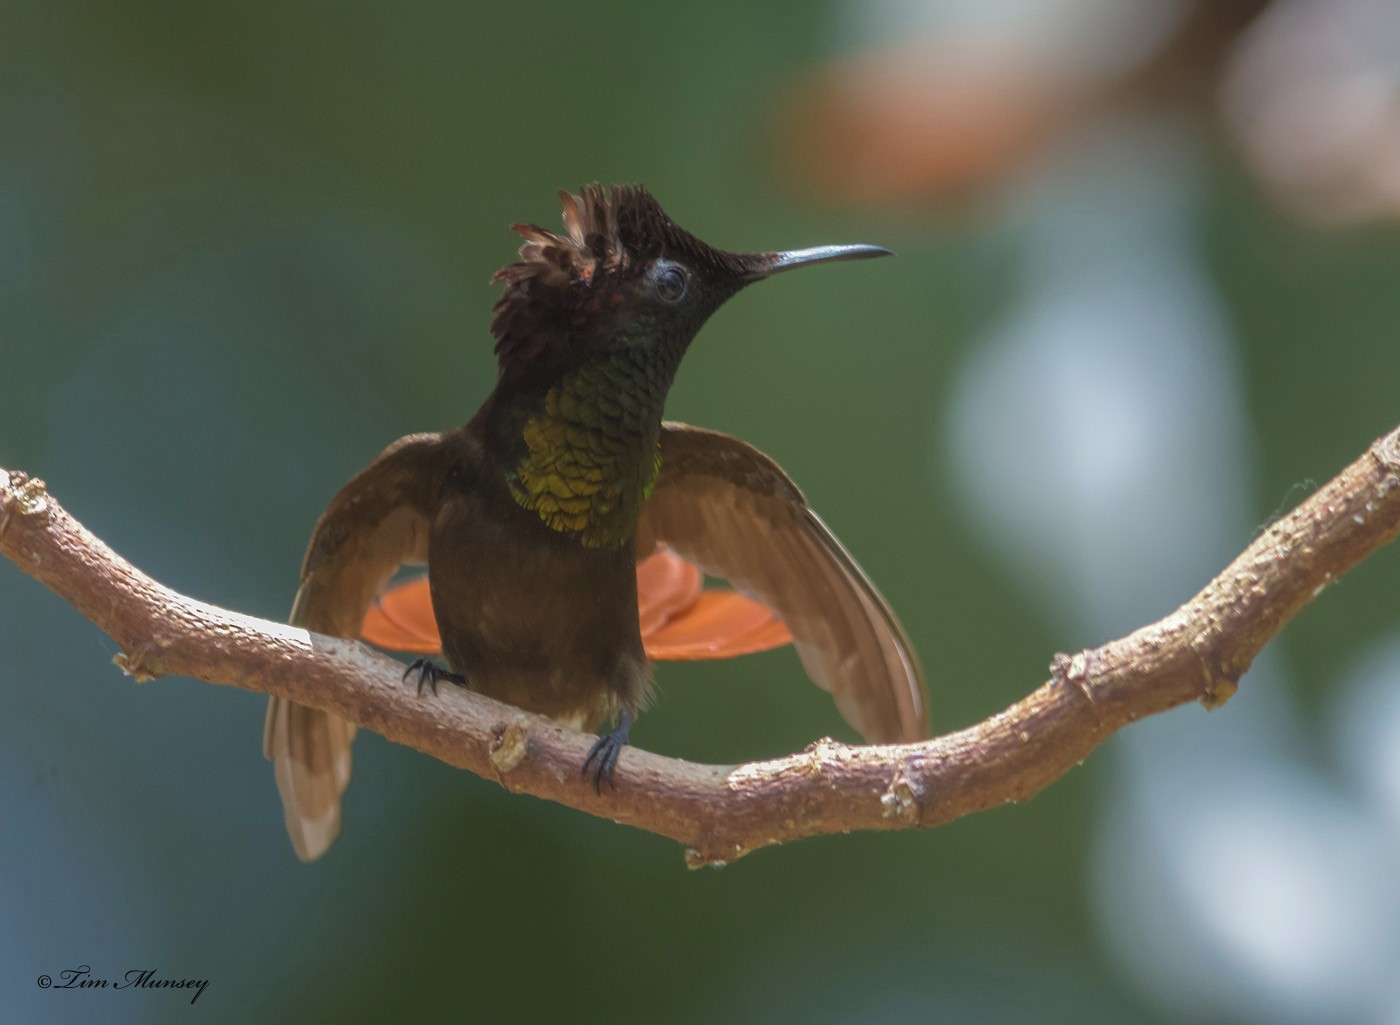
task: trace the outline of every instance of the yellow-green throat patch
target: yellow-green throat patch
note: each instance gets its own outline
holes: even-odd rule
[[[659,469],[660,404],[647,393],[652,390],[628,367],[606,364],[585,367],[568,376],[547,393],[541,413],[527,421],[522,433],[527,452],[507,480],[516,503],[534,512],[551,530],[571,534],[586,547],[619,547],[632,541],[642,506],[653,489]]]

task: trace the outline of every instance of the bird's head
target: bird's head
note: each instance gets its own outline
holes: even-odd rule
[[[560,191],[566,234],[557,234],[531,224],[512,225],[524,239],[518,261],[499,270],[491,280],[507,285],[495,307],[492,328],[503,375],[515,370],[549,377],[634,346],[664,346],[680,353],[719,305],[746,285],[777,272],[814,263],[886,255],[888,250],[866,245],[826,246],[795,251],[742,254],[715,249],[675,224],[647,190],[639,186],[616,186],[608,196],[600,185],[592,183],[575,195]]]

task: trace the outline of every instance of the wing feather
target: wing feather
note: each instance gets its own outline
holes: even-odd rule
[[[874,585],[821,519],[810,509],[800,490],[771,459],[751,446],[728,435],[667,421],[660,437],[661,469],[652,495],[643,509],[638,538],[639,559],[664,544],[709,574],[727,579],[737,590],[773,608],[788,625],[804,667],[815,684],[831,692],[842,716],[870,742],[913,741],[928,735],[924,677],[907,634]]]
[[[302,566],[301,581],[289,622],[321,634],[357,638],[368,606],[401,564],[426,562],[428,533],[441,461],[441,436],[423,433],[399,439],[339,492],[317,523]],[[273,763],[289,835],[298,856],[306,862],[320,857],[340,832],[340,799],[349,782],[354,726],[336,716],[274,697],[269,702],[264,735],[264,753]]]

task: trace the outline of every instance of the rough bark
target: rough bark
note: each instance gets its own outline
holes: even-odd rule
[[[1226,701],[1261,648],[1324,589],[1400,532],[1400,433],[1398,427],[1295,509],[1274,523],[1197,595],[1168,617],[1100,647],[1052,659],[1049,680],[1011,707],[968,728],[913,745],[854,746],[823,739],[788,757],[733,766],[699,765],[628,747],[617,766],[616,789],[597,794],[578,772],[593,737],[456,687],[423,700],[400,682],[401,665],[364,646],[233,613],[178,594],[139,572],[65,512],[37,479],[0,469],[0,552],[68,601],[123,648],[117,664],[139,680],[173,673],[271,694],[321,708],[501,785],[673,838],[685,845],[691,866],[731,861],[755,849],[808,836],[853,830],[931,827],[976,811],[1028,798],[1048,786],[1126,723],[1196,700],[1212,708]]]

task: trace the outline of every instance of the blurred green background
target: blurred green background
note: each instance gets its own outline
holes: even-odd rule
[[[0,38],[0,465],[41,475],[69,510],[140,568],[185,593],[260,617],[285,618],[310,527],[336,489],[394,437],[464,423],[494,383],[488,276],[515,252],[509,222],[558,223],[557,189],[593,180],[645,182],[679,222],[726,249],[763,249],[855,240],[890,245],[900,258],[788,276],[738,296],[704,330],[680,372],[667,415],[743,436],[781,461],[899,611],[929,670],[935,728],[955,729],[997,711],[1038,684],[1054,651],[1084,648],[1177,606],[1264,523],[1398,422],[1400,237],[1388,226],[1311,227],[1265,195],[1216,130],[1169,129],[1165,147],[1187,166],[1163,217],[1179,238],[1172,262],[1209,301],[1221,356],[1184,385],[1225,408],[1228,496],[1187,476],[1156,480],[1217,527],[1213,548],[1166,584],[1145,578],[1116,623],[1055,601],[1057,572],[1021,573],[971,500],[959,408],[987,410],[969,375],[1037,271],[1069,256],[1051,241],[1106,195],[1058,204],[1058,186],[1027,184],[965,205],[816,203],[781,125],[785,90],[810,69],[856,45],[855,15],[818,4],[316,4],[58,3],[5,0]],[[177,678],[136,687],[109,664],[116,646],[41,586],[0,565],[0,637],[9,712],[0,719],[0,1007],[11,1021],[531,1021],[1273,1021],[1270,1000],[1176,1000],[1130,937],[1163,927],[1100,878],[1118,847],[1105,813],[1132,760],[1111,747],[1035,800],[922,833],[828,837],[763,852],[719,871],[688,872],[674,843],[522,797],[361,732],[342,838],[320,864],[298,864],[285,837],[271,769],[261,758],[262,698]],[[826,734],[854,739],[786,650],[722,665],[660,667],[660,697],[632,735],[642,748],[723,763],[784,753]],[[1395,630],[1397,555],[1387,551],[1324,596],[1278,642],[1288,667],[1271,688],[1243,686],[1225,725],[1291,707],[1291,763],[1350,813],[1359,811],[1323,723],[1344,670]],[[109,978],[135,967],[212,980],[194,1009],[177,992],[40,992],[34,977],[82,964]],[[1011,506],[1048,515],[1075,498],[1020,475],[1000,476]],[[1384,1020],[1382,997],[1361,1007],[1309,1004],[1300,1020]],[[1046,423],[1098,401],[1073,387],[1055,390]],[[1400,953],[1400,937],[1355,928],[1339,942]],[[1128,545],[1169,551],[1171,524]],[[1286,908],[1297,888],[1280,885],[1264,902]],[[1179,947],[1221,953],[1188,929]],[[1124,885],[1157,893],[1151,874]]]

